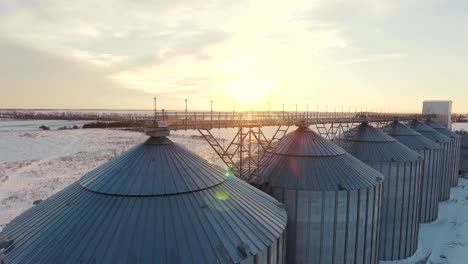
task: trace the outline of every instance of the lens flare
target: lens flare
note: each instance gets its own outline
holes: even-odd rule
[[[229,199],[229,195],[224,191],[216,191],[215,194],[216,199],[221,201],[225,201],[225,200]]]

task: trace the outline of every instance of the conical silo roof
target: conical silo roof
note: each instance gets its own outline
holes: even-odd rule
[[[5,263],[231,263],[237,263],[260,254],[275,254],[280,251],[281,241],[286,224],[286,213],[276,200],[204,160],[167,138],[149,138],[145,143],[136,146],[124,154],[87,174],[83,178],[12,220],[0,234],[0,240],[6,243],[0,262]],[[275,248],[269,249],[275,243]]]
[[[450,130],[436,122],[432,120],[428,120],[424,122],[424,123],[432,128],[450,138],[456,139],[460,139],[461,137],[454,132]]]
[[[267,166],[261,171],[259,178],[253,180],[254,183],[261,184],[268,184],[274,187],[299,190],[320,191],[354,190],[367,188],[381,183],[383,179],[381,174],[349,154],[340,147],[327,140],[308,128],[300,127],[294,131],[286,135],[275,148],[273,152],[269,152],[272,156],[271,160]]]
[[[365,123],[364,123],[349,130],[345,138],[343,134],[334,140],[340,143],[339,145],[344,147],[348,152],[360,160],[365,162],[382,161],[392,161],[396,162],[403,161],[412,161],[422,159],[422,156],[412,150],[376,128]]]
[[[435,142],[440,143],[451,143],[450,138],[447,137],[443,135],[431,127],[419,121],[414,120],[416,121],[411,121],[408,125],[409,127],[418,132],[424,136]]]
[[[382,131],[389,135],[410,148],[417,151],[421,150],[430,149],[438,149],[440,148],[437,143],[425,137],[416,131],[398,121],[395,121],[383,127],[382,126]]]
[[[164,137],[160,138],[150,137],[145,143],[137,146],[114,160],[87,174],[80,181],[80,185],[88,190],[105,194],[131,196],[151,196],[177,194],[196,191],[214,186],[221,183],[226,179],[222,172],[221,174],[218,168],[211,165],[200,157],[181,146],[173,143],[170,139]]]

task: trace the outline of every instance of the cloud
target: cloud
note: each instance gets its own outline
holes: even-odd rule
[[[435,0],[329,0],[327,1],[323,1],[323,6],[334,9],[341,9],[346,12],[353,14],[357,14],[375,18],[383,19],[397,15],[404,9],[414,6],[418,4],[427,4]]]
[[[96,87],[101,86],[121,92],[124,88],[139,95],[150,94],[162,94],[176,98],[181,94],[204,97],[214,95],[232,97],[233,91],[242,86],[247,90],[255,90],[265,94],[294,87],[305,90],[315,78],[310,71],[328,62],[316,59],[318,55],[328,54],[336,50],[348,49],[352,44],[346,34],[349,25],[325,20],[319,15],[327,8],[342,9],[342,5],[352,5],[372,13],[389,14],[401,5],[402,1],[366,0],[350,0],[353,4],[345,4],[344,0],[319,1],[299,0],[293,2],[260,0],[220,1],[193,0],[189,1],[137,1],[111,0],[93,1],[89,0],[73,1],[44,0],[40,1],[17,1],[7,4],[6,11],[0,13],[0,33],[24,47],[33,47],[45,74],[56,76],[56,81],[79,89],[78,85],[70,85],[65,78],[57,77],[60,73],[68,77],[70,72],[57,68],[68,67],[75,70],[78,64],[82,73],[89,70],[91,78],[84,75],[72,76],[76,83],[85,83],[87,88],[93,80]],[[342,63],[347,64],[402,58],[401,54],[371,54]],[[23,60],[16,50],[10,61]],[[32,74],[31,78],[37,78],[42,83],[41,76]],[[51,56],[58,59],[44,61]]]
[[[364,57],[349,60],[340,62],[338,64],[342,65],[346,65],[364,63],[375,62],[393,60],[399,60],[404,59],[408,57],[408,54],[404,53],[383,53],[381,54],[373,54],[367,55]]]
[[[289,82],[291,78],[304,78],[310,58],[316,53],[322,50],[347,47],[347,42],[342,35],[343,30],[341,26],[321,24],[307,17],[302,17],[302,10],[306,8],[312,9],[317,7],[317,4],[309,1],[297,1],[294,6],[285,2],[255,1],[246,6],[242,11],[231,16],[227,15],[207,28],[199,29],[192,28],[189,24],[184,26],[182,32],[171,37],[172,46],[161,46],[147,63],[124,69],[114,74],[113,78],[129,87],[151,91],[157,91],[159,87],[169,87],[176,92],[182,89],[181,84],[183,79],[187,78],[191,79],[202,78],[207,81],[195,85],[208,91],[216,89],[221,90],[241,84],[246,85],[245,80],[263,80],[265,75],[274,79],[268,85],[274,84],[272,89],[277,89]],[[255,79],[253,75],[261,76]],[[297,71],[298,66],[303,69]]]
[[[130,58],[127,56],[121,56],[104,53],[96,54],[91,54],[90,52],[83,50],[74,49],[70,49],[69,53],[68,54],[73,57],[81,61],[85,61],[94,64],[98,66],[102,66],[107,67],[115,66],[115,64],[119,64],[124,62],[128,60]]]
[[[98,67],[94,67],[32,48],[13,41],[0,40],[0,79],[0,93],[0,106],[7,108],[26,108],[30,107],[45,108],[81,108],[85,106],[91,108],[130,108],[143,103],[152,96],[142,91],[130,90],[108,78],[105,73]]]

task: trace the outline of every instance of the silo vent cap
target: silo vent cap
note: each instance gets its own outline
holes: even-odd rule
[[[4,239],[0,241],[0,250],[5,249],[6,249],[12,245],[13,244],[13,240],[9,239]]]
[[[242,243],[238,245],[238,248],[237,246],[239,252],[241,256],[245,258],[252,254],[251,250],[249,245],[243,242],[240,242]]]

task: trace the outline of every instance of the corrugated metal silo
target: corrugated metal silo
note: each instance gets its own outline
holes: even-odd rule
[[[407,124],[409,127],[418,132],[429,139],[439,144],[441,148],[441,160],[440,165],[441,169],[440,176],[441,182],[440,186],[440,190],[439,201],[447,201],[450,197],[451,179],[450,174],[449,153],[449,149],[450,139],[438,132],[432,128],[419,121],[413,121]]]
[[[466,131],[457,131],[457,133],[461,138],[461,143],[459,167],[460,175],[468,176],[468,132]]]
[[[414,130],[399,122],[395,121],[383,127],[382,130],[383,131],[416,152],[423,156],[423,169],[421,181],[421,200],[420,223],[426,223],[431,222],[437,219],[438,213],[440,186],[440,148],[438,144],[430,140]]]
[[[143,144],[138,145],[124,154],[92,171],[78,181],[17,217],[3,229],[0,236],[3,246],[0,263],[280,263],[284,263],[284,240],[286,224],[286,212],[276,200],[239,179],[226,174],[223,170],[211,164],[165,137],[151,137]]]
[[[381,190],[383,175],[350,155],[341,148],[305,127],[301,127],[287,135],[279,142],[272,153],[268,152],[271,156],[271,161],[252,182],[263,189],[269,189],[275,198],[284,203],[288,214],[286,257],[286,263],[377,263]]]
[[[420,196],[422,156],[397,141],[393,138],[366,123],[364,123],[348,131],[346,139],[342,135],[334,140],[351,154],[362,161],[381,172],[385,177],[382,193],[382,198],[379,260],[395,260],[404,259],[414,254],[417,249],[419,226]]]
[[[450,152],[450,163],[451,187],[457,186],[458,184],[459,165],[460,159],[461,141],[461,137],[454,132],[451,131],[446,128],[433,120],[429,120],[424,123],[433,128],[437,131],[450,138],[451,142],[450,147],[451,147]]]

